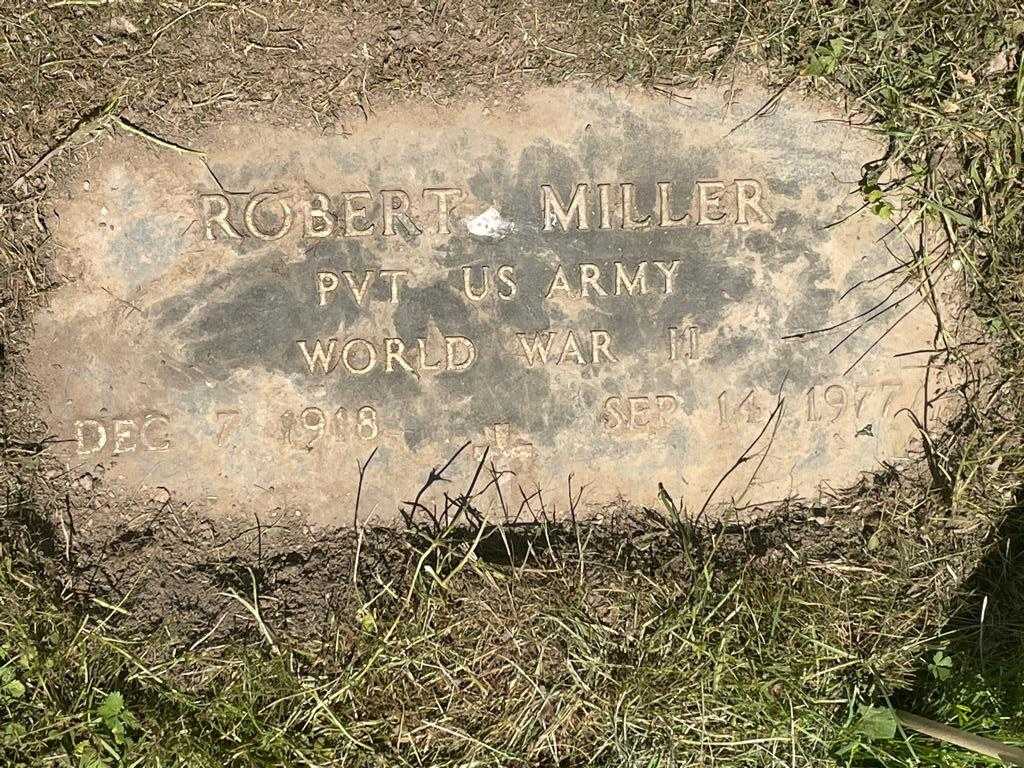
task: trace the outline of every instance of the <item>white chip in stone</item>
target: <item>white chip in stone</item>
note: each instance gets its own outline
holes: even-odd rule
[[[502,218],[498,210],[492,206],[478,216],[466,220],[467,229],[470,234],[497,240],[503,239],[512,233],[515,227],[514,222]]]

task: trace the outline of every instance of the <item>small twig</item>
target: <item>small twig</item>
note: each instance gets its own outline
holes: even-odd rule
[[[473,542],[459,562],[439,583],[441,587],[446,588],[448,584],[463,568],[470,560],[476,557],[475,552],[487,528],[486,520],[481,519],[476,535]]]
[[[904,727],[922,734],[980,754],[995,758],[1015,766],[1024,766],[1024,750],[994,740],[979,736],[914,714],[899,710],[894,710],[899,721]]]
[[[576,510],[581,500],[586,487],[581,488],[577,496],[573,497],[572,478],[571,472],[568,477],[568,488],[569,510],[577,546],[579,573],[579,584],[584,584],[584,566],[583,547],[580,535],[580,531],[578,518]]]
[[[447,461],[439,471],[436,467],[431,469],[428,478],[417,494],[412,504],[413,511],[417,508],[424,508],[420,501],[423,496],[431,486],[440,481],[448,482],[444,474],[460,455],[472,442],[466,441]]]
[[[222,3],[217,3],[210,1],[188,10],[182,13],[156,30],[151,36],[151,44],[147,54],[152,51],[157,41],[165,31],[179,22],[203,10],[208,7],[222,8],[227,6]]]
[[[280,650],[270,630],[267,626],[262,618],[259,608],[258,596],[255,577],[251,569],[248,568],[252,585],[252,603],[248,601],[233,590],[220,593],[221,595],[235,600],[241,604],[253,617],[259,629],[271,647],[275,655],[280,655]]]
[[[113,125],[159,146],[162,148],[206,159],[206,153],[186,147],[162,138],[119,117],[115,112],[120,102],[115,97],[106,104],[80,120],[71,131],[48,150],[29,168],[16,178],[8,187],[8,191],[14,190],[45,166],[65,148],[74,147],[83,136],[90,136],[97,131],[109,125]]]
[[[379,447],[374,448],[364,463],[357,462],[359,476],[358,477],[357,493],[355,503],[353,527],[358,529],[360,503],[366,470],[374,457]]]
[[[921,299],[896,320],[865,349],[858,357],[843,373],[844,377],[850,373],[868,354],[896,328],[901,322],[918,308],[921,304],[925,303],[925,299]]]
[[[776,108],[779,101],[785,92],[797,78],[794,76],[773,93],[760,107],[733,127],[726,135],[730,136],[751,121],[755,119],[769,114]]]
[[[111,118],[113,123],[124,130],[159,146],[163,148],[190,155],[196,156],[205,159],[207,153],[183,146],[162,138],[146,130],[136,126],[120,117],[116,116]]]
[[[772,422],[780,412],[785,401],[781,396],[776,405],[759,433],[727,471],[720,478],[708,496],[697,515],[697,519],[700,520],[712,499],[719,489],[730,475],[752,457],[752,455],[748,455],[766,433]]]
[[[782,417],[781,410],[779,416],[775,421],[771,435],[757,465],[751,475],[742,493],[737,497],[736,501],[741,502],[743,498],[749,490],[767,458],[775,439]],[[782,408],[784,387],[789,377],[789,371],[787,371],[780,385],[777,397],[778,408]]]
[[[781,340],[797,339],[816,334],[827,333],[867,316],[866,323],[896,307],[917,293],[916,286],[891,304],[886,304],[904,284],[910,281],[910,276],[906,276],[882,299],[867,309],[842,321],[830,325],[808,330],[795,332],[781,336]],[[843,341],[862,327],[863,323],[844,338]]]

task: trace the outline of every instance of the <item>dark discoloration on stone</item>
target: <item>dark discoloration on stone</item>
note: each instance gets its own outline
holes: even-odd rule
[[[914,312],[850,369],[904,308],[868,321],[847,343],[836,344],[861,321],[797,339],[786,336],[844,322],[881,302],[903,276],[870,281],[896,264],[882,242],[887,226],[865,213],[828,229],[861,201],[835,179],[854,179],[879,149],[799,103],[731,132],[717,93],[704,90],[682,105],[622,91],[539,91],[511,114],[486,118],[477,108],[382,115],[349,138],[294,135],[228,125],[201,138],[217,180],[193,157],[163,153],[129,138],[112,143],[84,173],[91,190],[76,192],[60,214],[58,265],[70,278],[39,323],[32,349],[36,375],[50,394],[48,420],[75,468],[136,489],[158,487],[219,509],[241,504],[299,509],[323,523],[352,517],[358,463],[377,450],[362,493],[365,506],[387,520],[400,501],[412,498],[427,471],[470,442],[451,474],[465,481],[486,449],[513,502],[540,488],[561,495],[568,473],[596,504],[620,495],[651,504],[660,482],[698,508],[725,472],[754,444],[716,499],[747,504],[813,492],[822,483],[841,485],[903,453],[915,428],[898,410],[919,406],[923,375],[894,354],[929,345],[933,326],[926,309]],[[428,362],[444,359],[443,336],[471,339],[477,358],[464,370],[348,372],[335,358],[331,371],[310,370],[297,343],[364,338],[383,360],[385,338],[401,338],[416,368],[416,339],[426,340]],[[310,237],[303,232],[303,205],[323,191],[340,229],[344,191],[407,190],[422,233],[380,234],[381,199],[370,200],[366,215],[379,229],[368,238]],[[766,217],[698,226],[694,182],[717,180],[735,197],[739,178],[760,185]],[[684,227],[624,230],[619,226],[620,183],[633,183],[638,217],[656,210],[658,182],[674,182],[673,216],[690,211]],[[591,228],[545,231],[540,184],[552,185],[566,201],[577,183],[588,183]],[[263,241],[248,231],[242,210],[254,194],[271,191],[291,206],[295,222],[282,239]],[[567,329],[576,332],[584,363],[570,354],[561,364],[528,366],[516,336],[556,331],[556,357]],[[405,270],[397,302],[379,274],[360,304],[343,280],[320,307],[317,273],[347,271],[359,282],[367,270]],[[602,288],[612,295],[617,262],[631,270],[645,261],[648,295],[581,296],[580,264],[600,271]],[[223,193],[233,208],[228,220],[243,238],[207,237],[198,196]],[[442,234],[422,189],[457,186],[464,196]],[[475,302],[463,293],[463,268],[490,268],[491,294]],[[254,210],[255,227],[273,233],[285,219],[274,202]],[[612,229],[598,229],[597,184],[611,184]],[[474,219],[492,207],[515,229],[494,238]],[[517,291],[511,301],[497,298],[497,269],[512,267]],[[591,361],[591,332],[607,333],[614,360]],[[572,295],[546,295],[558,264],[565,268]],[[654,263],[678,263],[669,294]],[[677,358],[669,356],[669,328],[678,329]],[[733,114],[760,104],[756,91]],[[872,436],[857,434],[870,421]]]

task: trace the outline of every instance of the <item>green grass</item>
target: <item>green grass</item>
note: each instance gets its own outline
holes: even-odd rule
[[[147,638],[128,639],[117,631],[117,611],[76,618],[48,600],[49,587],[13,572],[8,558],[0,577],[0,623],[8,690],[0,706],[8,716],[4,736],[24,765],[41,765],[58,754],[104,754],[111,765],[143,758],[157,765],[443,764],[672,765],[715,759],[735,765],[789,764],[793,758],[827,754],[848,697],[878,695],[875,666],[885,666],[887,654],[904,653],[879,636],[865,638],[877,651],[865,657],[852,650],[848,630],[870,619],[889,627],[887,578],[867,576],[855,595],[840,577],[799,567],[716,575],[710,565],[690,581],[624,571],[584,573],[549,562],[544,577],[474,563],[450,588],[416,588],[411,600],[378,598],[373,606],[338,618],[347,629],[344,645],[273,648],[234,644],[172,650]],[[112,696],[125,710],[110,716]]]
[[[904,710],[926,714],[931,718],[972,733],[993,735],[1019,743],[1024,737],[1024,555],[1024,520],[1014,518],[1004,527],[991,554],[964,588],[966,598],[922,660],[915,683],[893,696],[892,703]],[[924,738],[899,738],[878,742],[865,742],[852,733],[847,748],[866,765],[893,766],[944,766],[975,765],[986,762],[977,756]],[[995,766],[999,761],[987,760]]]
[[[389,10],[388,20],[343,5],[137,2],[10,2],[0,10],[0,339],[3,345],[2,478],[6,491],[0,535],[0,765],[307,766],[348,765],[615,766],[978,765],[978,757],[919,737],[869,738],[860,706],[900,707],[1018,744],[1023,736],[1019,493],[1024,482],[1024,55],[1024,16],[1007,2],[592,2],[559,6],[506,3]],[[104,113],[186,146],[189,130],[226,108],[257,110],[268,92],[282,93],[285,109],[321,125],[352,118],[359,108],[422,91],[439,97],[479,83],[621,79],[669,91],[715,75],[725,81],[747,69],[776,86],[843,101],[888,142],[888,154],[864,172],[864,196],[877,215],[896,218],[919,245],[914,270],[955,261],[974,310],[994,342],[990,387],[968,401],[958,430],[930,446],[919,476],[890,477],[835,498],[826,511],[795,507],[764,529],[690,532],[657,515],[630,526],[534,531],[534,555],[514,567],[481,556],[470,536],[421,529],[388,539],[367,531],[364,565],[316,637],[291,637],[279,620],[273,590],[244,563],[227,564],[235,586],[224,588],[230,631],[213,625],[182,638],[171,621],[154,631],[139,625],[132,596],[106,601],[64,590],[63,534],[50,523],[65,498],[48,460],[18,361],[29,317],[51,282],[39,248],[47,237],[38,214],[54,181],[97,127],[91,120]],[[424,33],[427,42],[395,44],[386,26]],[[323,87],[351,65],[359,74],[331,91]],[[331,59],[366,44],[367,58]],[[344,46],[322,36],[352,28]]]
[[[409,533],[407,554],[422,567],[334,616],[335,631],[302,642],[284,641],[253,621],[226,640],[181,642],[133,633],[127,608],[95,605],[85,614],[55,604],[52,585],[15,565],[5,548],[0,571],[4,736],[17,765],[76,764],[225,766],[242,765],[808,765],[830,758],[861,763],[868,750],[902,756],[901,742],[866,742],[856,729],[860,704],[883,702],[931,646],[920,630],[929,609],[909,593],[920,586],[908,575],[922,562],[854,561],[836,553],[834,539],[808,544],[800,554],[754,559],[738,533],[678,534],[669,520],[646,519],[647,544],[610,561],[597,546],[561,547],[542,549],[519,568],[466,557],[470,543]],[[1012,734],[998,719],[1008,708],[986,710],[985,731]],[[950,765],[945,751],[918,746],[916,755],[934,755],[933,765]],[[252,594],[239,589],[235,599],[253,601]],[[959,672],[967,656],[954,653]],[[554,539],[576,534],[552,529]],[[952,678],[937,690],[952,691]]]

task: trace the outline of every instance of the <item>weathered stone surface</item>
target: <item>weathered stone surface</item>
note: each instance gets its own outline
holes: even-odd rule
[[[921,408],[924,372],[906,352],[932,346],[933,318],[892,253],[906,251],[890,225],[860,208],[859,167],[881,151],[861,133],[796,101],[735,127],[767,99],[756,91],[728,107],[719,90],[700,91],[684,102],[614,91],[565,89],[535,91],[510,113],[486,115],[478,104],[455,110],[412,108],[378,114],[346,135],[314,135],[242,125],[220,126],[194,138],[208,161],[125,136],[107,141],[71,185],[54,224],[57,266],[67,280],[38,320],[30,357],[49,409],[45,415],[73,472],[133,491],[156,488],[220,511],[234,507],[297,509],[324,523],[351,521],[361,463],[375,452],[363,483],[361,517],[383,522],[420,487],[428,471],[470,442],[448,473],[460,493],[489,447],[479,491],[497,470],[511,512],[539,489],[563,507],[568,476],[591,504],[618,498],[656,504],[659,481],[695,509],[707,501],[752,504],[848,483],[904,452],[916,429],[907,411]]]

